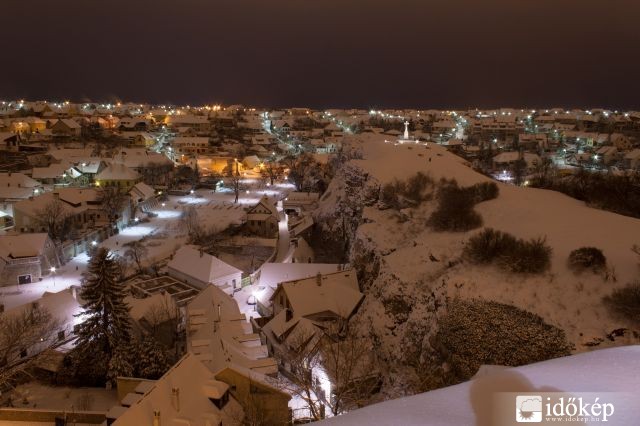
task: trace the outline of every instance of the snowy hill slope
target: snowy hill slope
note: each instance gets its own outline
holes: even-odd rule
[[[476,267],[467,263],[446,272],[443,277],[448,283],[448,294],[466,297],[481,297],[515,305],[541,315],[547,321],[564,329],[571,340],[578,344],[597,336],[601,336],[622,325],[607,316],[600,299],[616,288],[638,277],[639,272],[637,255],[631,251],[632,245],[640,243],[640,220],[589,207],[582,202],[552,191],[500,184],[499,198],[476,205],[475,210],[483,216],[484,226],[508,232],[520,238],[545,237],[553,250],[551,272],[542,276],[513,276],[489,267]],[[396,250],[386,258],[396,274],[414,276],[421,273],[428,277],[436,274],[444,261],[458,257],[464,243],[476,230],[465,233],[435,233],[423,226],[405,226],[396,224],[391,229],[387,214],[370,207],[364,215],[373,223],[364,225],[362,231],[382,223],[389,230],[374,230],[376,244]],[[362,141],[363,159],[352,161],[381,182],[389,181],[394,178],[405,179],[420,170],[436,178],[454,178],[463,186],[490,180],[466,166],[465,161],[437,145],[396,145],[373,138]],[[605,281],[602,277],[587,273],[576,275],[566,267],[570,251],[583,246],[595,246],[603,251],[616,280]],[[430,210],[428,206],[423,211],[411,212],[418,219],[429,217]],[[427,258],[430,253],[441,262],[431,265]],[[424,247],[428,252],[417,248]]]
[[[437,145],[399,144],[388,142],[378,135],[358,135],[351,139],[350,146],[361,153],[360,158],[350,160],[331,183],[320,204],[316,218],[328,235],[344,235],[351,243],[350,261],[360,272],[360,283],[367,296],[360,312],[371,333],[375,349],[387,372],[383,393],[390,397],[410,392],[416,378],[433,353],[429,341],[437,329],[438,317],[444,313],[447,297],[480,298],[513,305],[540,315],[547,323],[562,328],[578,352],[592,349],[584,344],[601,342],[600,346],[628,344],[638,341],[630,336],[611,342],[605,338],[612,330],[626,326],[610,317],[602,304],[602,297],[638,276],[638,260],[631,250],[632,244],[640,244],[640,220],[626,217],[588,207],[583,203],[556,192],[499,184],[500,194],[497,199],[477,204],[474,209],[483,216],[484,226],[508,232],[519,238],[545,237],[553,249],[551,270],[541,275],[519,275],[506,273],[491,266],[476,266],[459,260],[466,241],[481,228],[467,232],[434,232],[425,223],[436,205],[435,201],[423,202],[419,207],[398,211],[378,208],[378,193],[380,186],[395,179],[406,179],[420,171],[437,180],[455,178],[462,187],[490,180],[474,171],[463,160]],[[603,249],[611,271],[609,277],[587,273],[576,275],[566,267],[567,257],[571,250],[588,245]]]
[[[614,415],[607,422],[612,425],[636,425],[640,416],[640,406],[636,403],[640,392],[640,383],[628,372],[640,370],[640,346],[630,346],[596,351],[505,370],[485,376],[477,381],[471,381],[425,393],[372,405],[341,416],[326,420],[319,424],[330,426],[371,425],[403,425],[407,426],[428,425],[432,426],[517,424],[513,416],[492,421],[491,394],[497,392],[534,392],[539,391],[592,392],[598,395],[601,401],[611,401],[615,407]],[[515,415],[515,409],[507,414]]]

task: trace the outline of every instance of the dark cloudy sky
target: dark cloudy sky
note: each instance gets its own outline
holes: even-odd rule
[[[258,106],[365,107],[415,107],[566,106],[640,108],[640,0],[222,0],[0,0],[0,97],[58,100],[123,100],[193,104],[208,102],[239,103]]]

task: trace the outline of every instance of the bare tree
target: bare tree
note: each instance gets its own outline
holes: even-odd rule
[[[316,421],[324,418],[324,406],[317,393],[317,385],[312,372],[319,367],[317,352],[318,334],[307,330],[288,337],[287,341],[279,347],[274,346],[275,356],[280,359],[284,366],[283,374],[287,379],[281,378],[279,386],[289,394],[304,402],[304,407],[308,412],[308,416]]]
[[[100,200],[101,206],[107,215],[111,227],[116,221],[122,212],[128,199],[128,196],[120,192],[117,187],[110,186],[102,189],[100,196]]]
[[[45,309],[35,304],[30,304],[18,312],[7,312],[0,315],[0,383],[12,384],[21,374],[28,374],[28,369],[35,361],[47,356],[48,349],[55,347],[58,343],[58,333],[61,327],[60,322],[56,319]]]
[[[291,380],[290,386],[285,386],[288,392],[299,397],[305,404],[312,418],[319,420],[325,417],[325,406],[329,409],[333,415],[338,415],[352,409],[365,406],[380,386],[378,370],[370,346],[370,342],[357,334],[358,322],[350,325],[345,321],[338,320],[333,322],[325,322],[322,328],[318,327],[315,334],[303,333],[288,341],[288,350],[280,353],[288,369],[287,377]]]
[[[343,326],[339,322],[329,326],[325,331],[319,347],[318,354],[325,372],[331,384],[331,394],[326,396],[325,400],[334,416],[341,414],[349,410],[363,407],[368,403],[372,395],[378,391],[380,386],[380,379],[369,341],[356,333],[356,323]]]
[[[38,226],[45,229],[48,234],[53,241],[63,241],[65,236],[68,232],[70,227],[70,215],[63,201],[58,198],[55,198],[41,209],[37,210],[35,216]]]
[[[143,268],[142,264],[148,253],[148,249],[141,240],[135,240],[125,244],[127,248],[124,254],[125,257],[136,264],[139,273],[143,273]]]
[[[276,178],[278,174],[278,170],[279,168],[275,162],[275,160],[269,160],[271,161],[267,161],[264,168],[266,175],[270,180],[270,184],[273,185]]]
[[[201,225],[199,221],[197,209],[193,206],[186,206],[183,210],[181,215],[181,219],[182,225],[191,239],[194,241],[198,239],[202,233],[202,229]]]

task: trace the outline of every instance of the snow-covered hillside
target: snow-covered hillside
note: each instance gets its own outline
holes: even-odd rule
[[[398,179],[403,180],[421,171],[436,180],[454,178],[463,187],[490,180],[471,169],[465,161],[435,144],[398,144],[378,135],[359,135],[351,139],[351,148],[360,153],[359,158],[350,160],[330,185],[316,214],[316,220],[326,229],[345,236],[351,243],[350,261],[361,271],[360,282],[368,296],[360,312],[373,336],[376,352],[389,369],[385,390],[388,396],[409,391],[411,379],[432,354],[429,341],[437,329],[437,318],[445,311],[446,297],[482,298],[512,305],[539,315],[548,323],[563,329],[578,352],[591,349],[583,344],[603,339],[601,346],[633,343],[634,339],[627,337],[611,342],[605,338],[612,330],[626,326],[608,315],[602,304],[602,297],[638,276],[638,260],[630,247],[640,242],[640,220],[588,207],[583,203],[556,192],[499,184],[500,194],[497,199],[477,204],[475,210],[483,216],[484,226],[508,232],[519,238],[545,237],[553,251],[550,271],[540,275],[518,275],[506,273],[491,266],[476,266],[459,260],[465,243],[478,229],[468,232],[434,232],[425,223],[437,204],[433,201],[424,202],[418,207],[404,210],[380,209],[377,202],[378,191],[382,184]],[[586,273],[576,276],[566,265],[570,250],[592,245],[601,249],[607,258],[609,273],[600,275]]]
[[[490,372],[475,380],[425,393],[376,404],[320,423],[329,426],[373,425],[436,426],[465,425],[493,426],[501,424],[515,424],[515,406],[501,418],[495,419],[495,411],[492,407],[492,398],[496,392],[587,392],[600,398],[600,402],[614,403],[615,414],[606,423],[614,425],[636,425],[640,416],[640,407],[637,403],[637,398],[640,393],[640,383],[631,372],[640,370],[640,345],[602,350],[551,360],[525,366]]]

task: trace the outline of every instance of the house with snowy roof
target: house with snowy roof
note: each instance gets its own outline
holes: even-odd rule
[[[202,154],[206,153],[209,149],[209,137],[176,137],[171,141],[171,145],[177,155],[191,155]]]
[[[213,285],[230,294],[237,288],[241,287],[242,271],[235,267],[226,263],[214,256],[189,246],[182,246],[174,255],[168,265],[168,272],[170,276],[187,283],[198,288],[203,289]]]
[[[218,380],[192,353],[186,353],[174,366],[155,382],[141,381],[136,388],[121,400],[121,404],[113,407],[106,413],[106,424],[110,426],[151,425],[174,425],[215,426],[232,424],[242,421],[243,415],[242,407],[230,394],[230,385]]]
[[[312,210],[316,207],[320,196],[319,192],[291,192],[287,194],[287,196],[283,202],[283,207],[285,211],[288,215],[292,211],[299,213]]]
[[[34,301],[14,307],[2,313],[5,319],[13,317],[17,318],[32,314],[37,307],[51,316],[51,326],[42,336],[38,336],[36,341],[33,337],[24,336],[21,342],[24,346],[11,353],[6,361],[9,365],[39,354],[43,351],[58,343],[62,344],[73,336],[76,326],[82,321],[80,317],[76,316],[82,312],[82,308],[77,296],[77,287],[73,287],[56,292],[44,292],[40,298]]]
[[[15,152],[19,150],[19,145],[20,139],[19,135],[9,132],[1,131],[3,130],[2,126],[2,122],[0,120],[0,147],[8,151],[13,151]]]
[[[526,152],[524,153],[520,153],[516,151],[510,151],[508,152],[503,152],[497,155],[493,159],[493,166],[495,170],[499,170],[509,168],[515,165],[518,160],[523,160],[525,163],[527,171],[533,171],[537,165],[541,164],[541,158],[536,154]]]
[[[258,311],[262,316],[269,317],[273,315],[271,308],[271,297],[278,287],[280,283],[314,277],[319,273],[327,274],[342,270],[342,265],[338,264],[326,264],[302,262],[296,262],[292,263],[265,263],[260,267],[255,293]]]
[[[52,133],[56,137],[77,137],[81,135],[82,126],[72,119],[57,119],[49,121],[48,127]]]
[[[0,235],[0,286],[5,286],[32,283],[39,280],[50,273],[50,268],[59,264],[56,254],[54,244],[46,233],[36,233],[32,234]]]
[[[246,225],[249,231],[259,236],[268,238],[273,237],[277,234],[279,217],[278,212],[276,207],[268,197],[263,196],[257,204],[247,211],[247,220]]]
[[[113,187],[117,188],[122,192],[127,192],[137,183],[142,179],[139,173],[123,164],[114,162],[112,162],[95,176],[95,180],[96,186],[105,187]]]
[[[113,158],[111,162],[123,164],[141,174],[144,174],[145,168],[162,167],[166,169],[165,174],[173,168],[173,162],[168,157],[161,153],[150,151],[144,148],[137,147],[121,148],[118,153]]]
[[[285,425],[291,423],[291,416],[288,404],[291,396],[279,387],[272,377],[236,365],[230,365],[215,373],[215,378],[230,385],[230,395],[236,399],[243,407],[247,423],[261,421],[265,424],[276,425]]]
[[[247,320],[246,316],[241,312],[235,299],[217,287],[210,286],[205,289],[187,305],[186,333],[187,337],[187,350],[192,353],[212,372],[217,372],[230,365],[235,365],[263,375],[276,375],[278,371],[276,361],[270,357],[267,348],[262,343],[259,335],[253,332],[252,326]]]
[[[155,190],[148,185],[143,182],[139,182],[133,186],[129,192],[134,207],[142,211],[147,211],[157,206],[158,201],[155,195]]]
[[[109,218],[101,203],[101,190],[90,188],[60,188],[53,191],[14,204],[14,215],[15,229],[21,233],[49,232],[39,219],[43,210],[54,203],[60,200],[62,209],[67,217],[68,225],[75,230],[82,230],[92,227],[98,227],[108,224]],[[125,203],[117,217],[117,224],[121,225],[128,222],[130,209],[129,203]]]
[[[12,216],[12,205],[18,201],[28,199],[29,197],[37,195],[44,190],[41,183],[29,177],[22,173],[0,172],[0,210]]]
[[[323,331],[329,323],[340,321],[348,321],[356,311],[364,299],[364,295],[359,290],[357,278],[355,270],[346,270],[327,274],[318,274],[314,277],[280,283],[271,297],[273,314],[272,319],[261,329],[266,340],[270,353],[280,354],[280,359],[284,360],[288,351],[299,353],[312,352],[318,341],[323,335]]]

